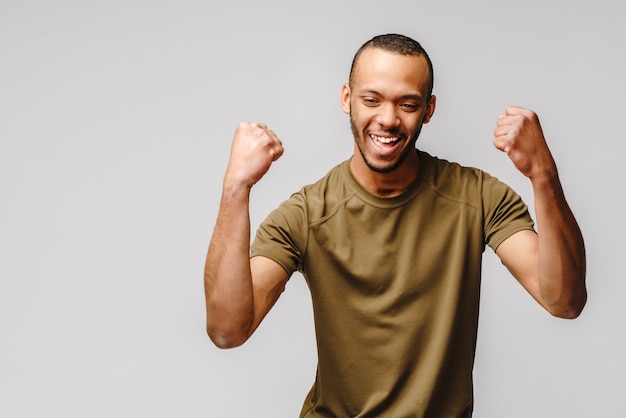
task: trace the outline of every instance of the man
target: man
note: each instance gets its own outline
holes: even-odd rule
[[[428,55],[416,41],[401,35],[380,35],[365,43],[354,57],[349,80],[341,89],[341,107],[350,117],[355,144],[353,158],[338,165],[317,183],[307,186],[279,206],[261,225],[250,248],[249,191],[283,152],[282,142],[264,123],[242,123],[237,127],[225,176],[219,214],[207,255],[205,278],[208,334],[217,346],[225,348],[240,345],[248,339],[277,300],[292,272],[299,271],[306,277],[312,296],[319,358],[316,380],[301,410],[301,417],[470,417],[473,409],[472,372],[477,331],[481,260],[485,245],[491,246],[515,278],[549,313],[562,318],[577,318],[586,302],[584,245],[582,235],[564,197],[553,158],[547,146],[537,116],[530,110],[511,106],[498,118],[494,143],[533,184],[538,234],[523,201],[507,186],[483,171],[440,160],[414,148],[423,124],[429,122],[435,110],[436,98],[433,94],[433,69]]]

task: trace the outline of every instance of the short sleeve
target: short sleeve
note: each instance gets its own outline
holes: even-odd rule
[[[510,187],[496,178],[485,173],[483,180],[483,209],[485,242],[495,251],[502,242],[515,233],[524,230],[534,230],[534,222],[529,213],[528,208],[519,195]]]
[[[283,267],[290,277],[293,272],[301,270],[303,257],[306,247],[308,228],[308,219],[305,199],[301,193],[296,193],[269,214],[258,228],[251,246],[251,257],[258,256],[263,256],[273,260]]]

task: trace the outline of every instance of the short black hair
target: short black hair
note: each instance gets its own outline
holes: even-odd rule
[[[413,39],[404,35],[398,34],[385,34],[378,35],[363,44],[356,53],[352,62],[349,79],[349,86],[353,85],[354,72],[356,63],[361,54],[367,49],[372,48],[377,48],[403,55],[422,56],[426,59],[430,74],[430,78],[428,88],[428,97],[431,97],[434,84],[434,75],[433,66],[429,56],[420,43]]]

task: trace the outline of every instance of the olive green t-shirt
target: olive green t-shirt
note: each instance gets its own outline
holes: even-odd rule
[[[473,409],[473,390],[472,373],[477,331],[482,253],[486,244],[495,250],[501,242],[514,233],[534,226],[526,206],[515,192],[502,182],[480,170],[460,166],[418,151],[420,160],[419,176],[401,196],[383,199],[366,191],[351,174],[349,161],[342,162],[315,184],[307,186],[284,202],[266,218],[258,230],[251,251],[251,256],[265,256],[279,263],[289,275],[298,270],[305,278],[311,291],[318,349],[318,367],[315,381],[304,403],[300,417],[470,417]]]

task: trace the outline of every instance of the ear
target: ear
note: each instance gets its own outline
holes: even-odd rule
[[[340,102],[342,109],[346,114],[350,114],[351,110],[350,102],[351,92],[348,82],[342,86],[340,97]]]
[[[433,115],[435,111],[436,105],[436,96],[432,95],[431,96],[427,105],[427,110],[422,123],[428,123]]]

